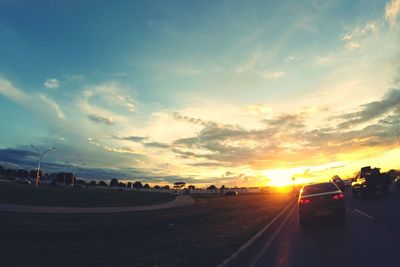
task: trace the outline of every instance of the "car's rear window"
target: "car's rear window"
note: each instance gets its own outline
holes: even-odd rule
[[[310,185],[304,187],[303,191],[303,195],[308,195],[321,193],[328,192],[337,191],[338,189],[336,185],[332,183],[322,183],[318,184]]]

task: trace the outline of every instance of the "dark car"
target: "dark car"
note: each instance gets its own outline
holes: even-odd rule
[[[387,173],[381,173],[379,168],[372,168],[369,166],[361,168],[361,170],[355,174],[354,180],[351,186],[353,195],[356,197],[360,195],[364,197],[371,196],[375,195],[376,192],[380,192],[387,196],[388,192],[388,189],[391,182],[390,175]]]
[[[343,180],[337,175],[336,175],[331,178],[331,182],[335,183],[339,188],[340,190],[344,190],[345,188],[345,184]]]
[[[319,183],[307,185],[302,188],[298,199],[298,203],[299,221],[301,226],[305,226],[310,220],[326,217],[337,218],[338,222],[345,223],[345,209],[344,196],[342,192],[335,183],[331,182],[326,182],[324,183]]]
[[[229,196],[233,196],[238,195],[238,192],[236,191],[228,191],[224,193],[224,195]]]

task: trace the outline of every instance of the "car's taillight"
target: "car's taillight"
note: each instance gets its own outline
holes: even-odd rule
[[[339,193],[341,194],[337,194],[333,196],[333,199],[336,200],[344,199],[344,197],[343,193]]]
[[[300,199],[299,203],[302,204],[307,204],[311,203],[311,200],[309,199]]]

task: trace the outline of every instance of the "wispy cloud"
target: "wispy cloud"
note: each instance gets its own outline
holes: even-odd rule
[[[91,121],[97,123],[104,124],[110,126],[115,124],[115,123],[114,119],[110,117],[106,117],[99,115],[94,114],[90,114],[86,117]]]
[[[355,28],[350,32],[342,36],[342,39],[345,43],[345,47],[349,49],[355,49],[360,48],[360,41],[361,43],[363,37],[370,33],[375,33],[378,31],[379,27],[379,22],[377,21],[370,21],[372,22],[367,22],[364,26]]]
[[[400,13],[400,0],[392,0],[386,5],[385,10],[385,17],[390,24],[393,25],[395,22],[397,18]]]
[[[55,89],[59,87],[60,86],[60,82],[55,78],[49,78],[44,82],[44,86],[49,89]]]
[[[47,96],[42,94],[38,94],[39,98],[49,106],[54,111],[58,118],[62,119],[66,119],[65,118],[64,112],[61,109],[57,102],[56,102],[52,99]]]
[[[0,77],[0,94],[14,101],[21,103],[28,103],[29,98],[27,94],[18,88],[14,86],[11,82],[5,79]]]

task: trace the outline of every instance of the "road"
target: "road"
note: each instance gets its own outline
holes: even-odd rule
[[[299,267],[332,267],[361,266],[365,267],[374,266],[400,266],[400,194],[393,186],[389,197],[377,196],[371,199],[354,198],[348,189],[345,193],[346,203],[346,225],[338,226],[331,222],[320,221],[311,225],[304,230],[299,227],[297,209],[293,208],[283,217],[275,228],[269,232],[267,237],[254,248],[251,256],[247,256],[246,262],[242,261],[239,265],[244,266]]]
[[[131,212],[146,211],[157,210],[180,207],[194,204],[196,201],[189,196],[183,195],[178,195],[175,200],[166,203],[154,204],[150,205],[119,207],[64,207],[42,206],[32,206],[26,205],[10,204],[0,203],[0,212],[27,213],[35,213],[58,214],[87,214],[122,213]]]

